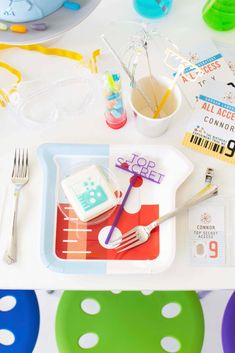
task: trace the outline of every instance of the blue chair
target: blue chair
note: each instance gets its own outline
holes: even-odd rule
[[[0,290],[0,305],[2,298],[7,297],[11,297],[15,298],[16,302],[15,306],[8,310],[1,311],[1,304],[0,307],[0,353],[32,353],[36,343],[38,335],[39,330],[40,316],[38,303],[36,295],[34,291],[18,290]],[[11,344],[7,343],[2,344],[1,335],[1,330],[6,330],[15,336],[13,336],[14,340]]]

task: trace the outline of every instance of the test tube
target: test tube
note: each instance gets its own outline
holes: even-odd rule
[[[107,71],[103,77],[103,92],[105,100],[106,108],[105,114],[106,122],[109,127],[113,129],[118,129],[122,127],[126,124],[127,118],[126,112],[124,108],[122,96],[122,90],[121,83],[120,74]]]

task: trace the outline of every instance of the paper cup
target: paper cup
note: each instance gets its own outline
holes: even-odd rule
[[[181,91],[177,85],[175,85],[174,89],[173,89],[160,114],[160,118],[154,119],[152,118],[153,114],[151,110],[146,103],[146,102],[139,92],[135,89],[132,89],[130,97],[130,104],[135,116],[136,121],[136,125],[139,132],[146,136],[152,137],[156,137],[160,136],[165,133],[169,126],[174,116],[178,111],[181,105],[182,99]],[[163,97],[166,91],[170,85],[172,81],[164,76],[160,76],[160,77],[152,79],[153,86],[151,82],[150,77],[144,77],[140,79],[137,83],[139,87],[141,87],[146,96],[154,103],[154,95],[157,99],[158,104]],[[153,92],[153,88],[154,86],[154,94]]]

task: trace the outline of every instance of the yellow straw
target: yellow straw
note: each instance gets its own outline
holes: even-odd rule
[[[153,118],[156,119],[160,117],[160,113],[162,110],[162,109],[167,101],[178,79],[182,73],[184,69],[184,66],[182,65],[180,65],[175,76],[175,77],[170,86],[165,93],[162,99],[154,113]]]
[[[159,115],[161,111],[169,97],[171,93],[172,89],[168,88],[161,101],[158,107],[154,113],[153,118],[155,119],[159,117],[161,115]]]

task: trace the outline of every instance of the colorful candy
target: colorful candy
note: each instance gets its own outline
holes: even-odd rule
[[[20,33],[26,33],[28,30],[26,26],[25,25],[15,24],[10,26],[10,30],[13,32]]]
[[[8,26],[4,23],[1,23],[0,21],[0,31],[7,31],[8,30]]]
[[[9,28],[8,25],[7,24],[0,22],[0,31],[6,31],[9,29],[13,32],[20,33],[27,33],[28,31],[28,29],[26,25],[20,24],[12,24]],[[72,1],[66,1],[63,3],[63,7],[74,11],[80,10],[81,6],[79,3]],[[38,22],[30,24],[30,28],[33,30],[38,31],[44,31],[48,29],[48,27],[46,23],[36,23]]]
[[[43,31],[47,30],[48,27],[46,23],[33,23],[30,25],[31,29],[38,31]]]
[[[65,1],[63,5],[64,7],[71,10],[75,10],[75,11],[80,9],[81,8],[80,4],[72,1]]]
[[[125,125],[127,118],[126,113],[124,109],[122,97],[122,93],[120,75],[116,73],[113,74],[107,71],[103,78],[103,92],[106,104],[106,110],[105,115],[108,126],[114,129],[118,129]]]

